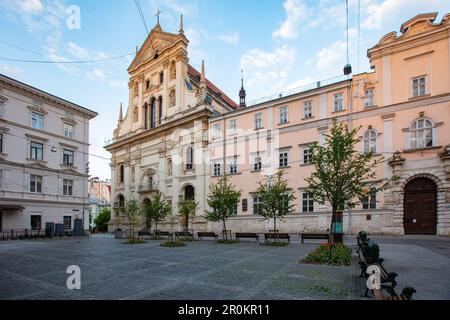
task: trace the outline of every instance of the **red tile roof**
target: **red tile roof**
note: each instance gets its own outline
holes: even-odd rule
[[[216,86],[206,78],[207,87],[212,91],[217,94],[219,94],[222,99],[223,100],[233,108],[235,109],[239,109],[239,105],[230,98],[222,91]],[[188,63],[188,74],[192,75],[194,77],[200,77],[201,73]]]

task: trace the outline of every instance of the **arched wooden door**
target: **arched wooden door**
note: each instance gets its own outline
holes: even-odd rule
[[[437,214],[437,190],[436,185],[432,180],[420,177],[412,180],[404,187],[404,218],[403,216],[404,230],[405,234],[436,234]]]

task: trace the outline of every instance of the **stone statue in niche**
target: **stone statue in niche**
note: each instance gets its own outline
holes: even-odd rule
[[[172,61],[170,64],[170,78],[171,80],[176,79],[176,65],[175,61]]]
[[[175,89],[171,89],[173,90],[170,90],[169,97],[170,106],[175,106],[176,102],[176,100]]]

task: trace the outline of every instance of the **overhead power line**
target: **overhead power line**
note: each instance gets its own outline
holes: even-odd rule
[[[1,60],[16,62],[34,63],[51,64],[76,64],[95,63],[116,60],[122,58],[136,54],[133,52],[131,53],[130,53],[118,56],[101,59],[92,60],[70,61],[65,61],[43,60],[35,60],[19,59],[4,57],[0,57],[0,61]]]
[[[145,21],[145,18],[140,5],[139,0],[135,0],[135,2],[136,6],[141,18],[147,33],[147,34],[149,33],[148,28]]]

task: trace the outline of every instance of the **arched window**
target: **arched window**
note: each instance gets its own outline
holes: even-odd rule
[[[434,123],[430,120],[425,118],[421,118],[414,121],[411,125],[409,129],[409,145],[411,149],[431,147],[435,145],[434,132]]]
[[[151,116],[150,114],[151,122],[151,128],[155,128],[156,126],[156,99],[154,98],[152,98],[151,103],[151,111],[150,109]]]
[[[134,107],[133,114],[133,121],[134,123],[138,121],[138,108],[136,107]]]
[[[172,176],[172,159],[168,159],[167,162],[167,172],[168,176]]]
[[[169,95],[170,106],[172,107],[175,106],[176,102],[176,93],[175,89],[171,89]]]
[[[364,153],[366,153],[373,152],[373,153],[377,152],[376,139],[377,141],[377,133],[373,130],[369,130],[364,134],[363,138],[364,148]]]
[[[121,165],[119,171],[119,181],[120,183],[124,183],[124,165]]]
[[[193,186],[191,185],[189,185],[185,187],[184,192],[185,200],[195,200],[195,190]]]
[[[125,199],[123,195],[119,195],[118,200],[118,204],[119,208],[123,208],[125,205]]]
[[[163,107],[163,101],[162,96],[159,96],[158,101],[158,124],[161,124],[162,119]]]
[[[190,146],[189,146],[186,151],[186,169],[188,170],[192,170],[193,168],[193,153],[194,151],[192,147]]]

